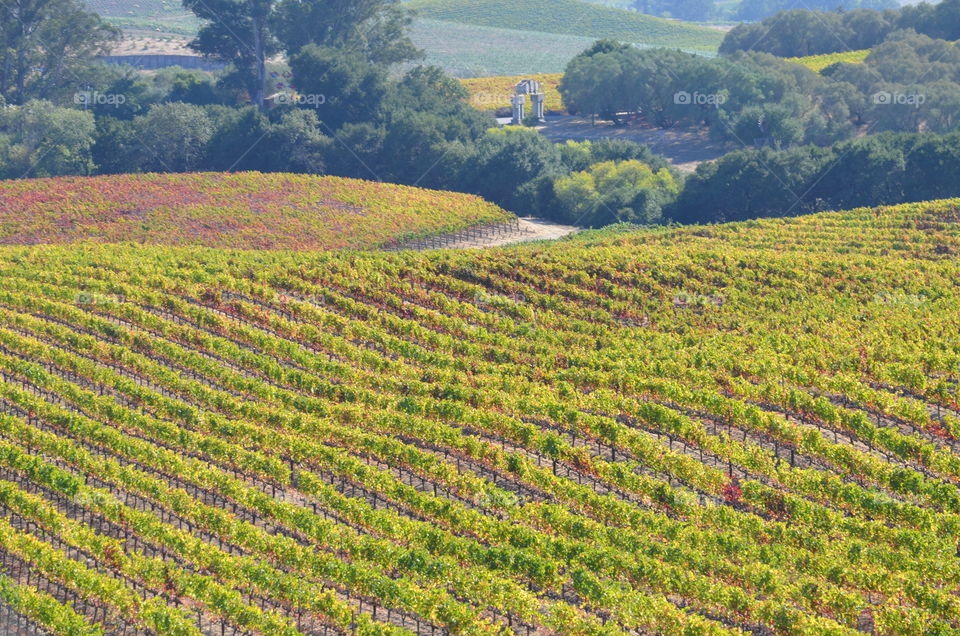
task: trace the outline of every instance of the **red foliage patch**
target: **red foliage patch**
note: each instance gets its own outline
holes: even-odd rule
[[[732,481],[723,488],[722,495],[725,501],[729,503],[739,503],[742,499],[742,491],[735,481]]]
[[[189,174],[120,175],[91,178],[76,177],[3,182],[0,186],[0,244],[72,243],[77,242],[195,245],[219,248],[317,250],[344,248],[365,249],[507,220],[513,215],[475,196],[348,179],[305,175],[246,173],[197,173]]]

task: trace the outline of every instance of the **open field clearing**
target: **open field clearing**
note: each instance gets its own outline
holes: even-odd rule
[[[579,0],[414,0],[408,4],[422,18],[492,27],[554,33],[599,39],[607,38],[648,45],[716,52],[724,34],[714,29],[647,16],[642,14]]]
[[[511,76],[535,73],[561,73],[572,58],[592,45],[596,41],[589,37],[479,26],[427,19],[416,19],[412,25],[411,40],[426,53],[425,63],[440,66],[456,77],[462,78],[496,76]]]
[[[123,39],[114,46],[110,53],[115,56],[146,55],[196,55],[198,54],[187,46],[189,41],[187,38],[174,36],[156,37],[141,33],[127,33]]]
[[[154,17],[168,15],[186,15],[190,12],[184,8],[181,0],[83,0],[86,7],[91,10],[106,16],[129,17]]]
[[[543,135],[554,142],[577,141],[594,141],[602,139],[626,140],[648,146],[651,151],[668,159],[673,166],[685,172],[693,172],[700,163],[717,159],[737,147],[733,144],[712,139],[707,129],[691,130],[652,127],[639,122],[626,126],[614,126],[611,122],[601,121],[595,122],[586,117],[564,115],[548,117],[546,122],[537,128]]]
[[[180,0],[84,0],[83,4],[90,10],[94,11],[107,18],[112,23],[126,31],[146,33],[188,36],[196,32],[198,22],[192,13],[184,8]]]
[[[707,28],[653,18],[596,3],[586,3],[579,0],[562,0],[549,13],[559,13],[560,20],[533,18],[526,14],[539,10],[535,5],[517,15],[527,15],[526,22],[518,23],[486,18],[482,14],[449,12],[446,6],[421,6],[410,32],[412,41],[426,53],[425,63],[440,66],[456,77],[510,76],[537,73],[561,73],[572,58],[602,37],[614,37],[646,46],[670,46],[708,54],[715,53],[723,34]],[[198,21],[177,2],[142,2],[134,4],[109,0],[88,0],[87,5],[127,33],[128,37],[113,55],[195,54],[182,46],[197,31]],[[578,28],[563,27],[570,20],[577,21]],[[554,0],[533,0],[540,3]]]
[[[495,76],[514,76],[535,73],[560,74],[572,58],[596,42],[593,38],[538,32],[486,27],[418,18],[411,26],[411,40],[426,53],[422,63],[439,66],[455,77],[468,78]],[[127,36],[113,48],[112,55],[197,55],[186,47],[192,29],[177,29],[165,35],[166,29],[162,24],[138,26],[134,23],[121,24]]]

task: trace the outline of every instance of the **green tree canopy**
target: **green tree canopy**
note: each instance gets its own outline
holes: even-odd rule
[[[80,0],[0,0],[0,93],[8,104],[23,104],[32,99],[57,99],[68,93],[80,90],[80,74],[95,58],[108,52],[111,43],[119,38],[119,32],[93,13],[86,11]]]
[[[675,198],[681,188],[672,173],[666,168],[656,171],[646,164],[635,160],[622,161],[608,161],[594,164],[587,170],[573,173],[554,182],[554,192],[564,220],[569,223],[597,227],[618,222],[653,223],[660,221],[663,206]]]
[[[13,107],[0,111],[0,177],[5,178],[43,177],[67,175],[87,175],[93,171],[92,149],[95,139],[95,126],[92,114],[74,109],[60,108],[47,101],[31,101],[24,105]]]
[[[510,126],[490,130],[459,160],[462,170],[458,178],[462,188],[496,202],[510,210],[523,213],[531,213],[538,199],[538,188],[545,184],[549,187],[554,179],[566,173],[558,147],[535,130],[523,127]]]
[[[388,92],[387,74],[383,68],[372,64],[361,55],[342,51],[332,48],[309,44],[291,58],[290,64],[299,94],[312,97],[310,101],[328,132],[337,130],[347,123],[371,122],[379,117],[382,103]]]
[[[197,169],[204,156],[207,144],[214,134],[214,125],[206,111],[201,107],[195,105],[179,103],[157,105],[147,114],[133,120],[133,126],[137,140],[143,147],[141,167],[145,171],[168,172],[184,172]]]
[[[284,49],[290,54],[295,54],[309,44],[333,48],[360,55],[372,63],[388,65],[415,59],[422,56],[405,33],[411,21],[411,14],[396,0],[280,0],[274,19],[274,30]]]
[[[376,65],[387,65],[416,58],[419,54],[405,34],[409,21],[408,12],[394,0],[183,0],[184,6],[195,13],[204,23],[191,47],[204,55],[231,64],[234,71],[233,81],[248,93],[252,102],[261,110],[265,109],[266,63],[271,56],[281,52],[294,56],[311,46],[337,50]]]

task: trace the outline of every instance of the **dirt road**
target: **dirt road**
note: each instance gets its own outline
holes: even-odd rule
[[[628,126],[616,127],[607,122],[594,123],[588,118],[569,116],[547,117],[547,122],[539,128],[543,135],[554,142],[595,140],[602,139],[622,139],[646,145],[655,153],[665,156],[675,167],[684,172],[693,172],[699,163],[716,159],[734,149],[735,145],[718,142],[709,138],[707,130],[697,130],[661,129],[636,124]]]
[[[492,232],[486,236],[480,231],[480,235],[465,239],[462,235],[450,235],[432,238],[427,242],[421,241],[416,243],[403,246],[399,249],[423,250],[428,249],[481,249],[542,240],[555,240],[579,231],[577,227],[558,224],[542,219],[529,217],[519,219],[518,223],[508,231],[502,231]]]

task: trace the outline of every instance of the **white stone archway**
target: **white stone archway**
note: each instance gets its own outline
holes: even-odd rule
[[[518,82],[515,88],[515,93],[512,99],[513,113],[512,124],[517,125],[523,124],[525,117],[526,96],[530,95],[532,104],[533,111],[532,115],[536,117],[537,121],[543,122],[545,113],[545,95],[540,82],[530,79],[525,79]]]

